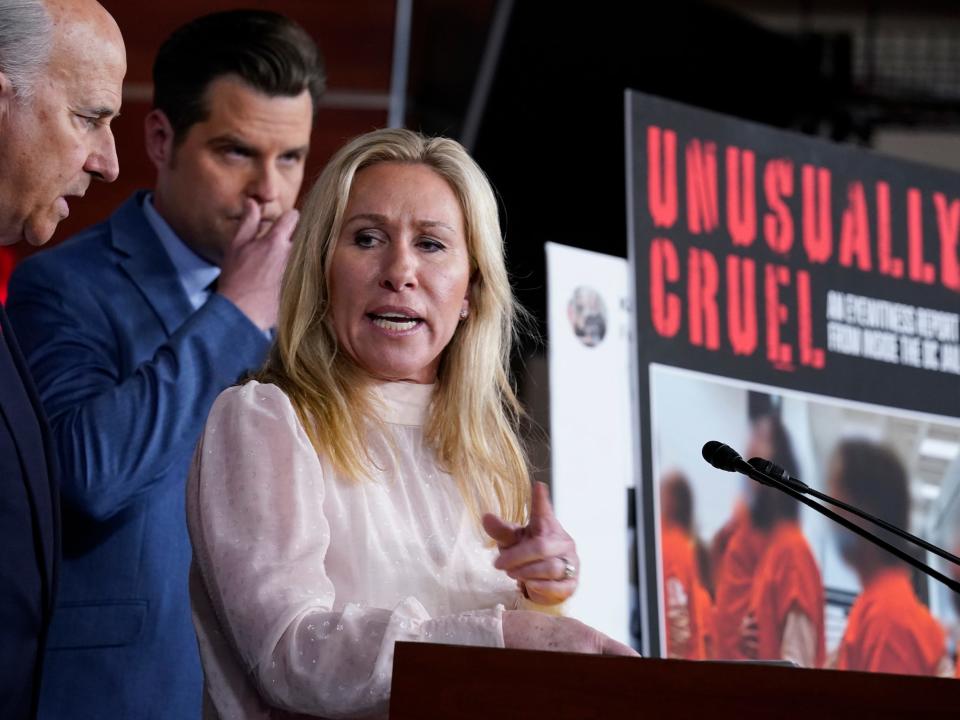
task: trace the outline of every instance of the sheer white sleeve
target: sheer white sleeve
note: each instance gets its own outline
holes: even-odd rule
[[[246,676],[252,680],[265,703],[295,712],[334,717],[372,714],[386,710],[395,641],[426,641],[503,647],[501,606],[432,618],[417,597],[405,596],[394,607],[371,607],[341,599],[324,566],[331,540],[330,524],[323,511],[325,485],[323,468],[287,397],[275,386],[252,383],[225,391],[213,406],[196,454],[188,487],[188,517],[196,567],[223,637]]]

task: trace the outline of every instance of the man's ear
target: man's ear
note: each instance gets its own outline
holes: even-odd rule
[[[169,120],[162,110],[154,109],[146,116],[144,124],[145,138],[145,144],[147,155],[158,169],[171,166],[174,150],[174,132]]]

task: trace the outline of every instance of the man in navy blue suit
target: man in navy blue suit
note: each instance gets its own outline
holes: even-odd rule
[[[0,189],[0,246],[24,240],[37,246],[48,241],[69,209],[67,197],[84,194],[92,180],[114,181],[119,169],[110,123],[119,110],[126,62],[122,38],[115,22],[101,6],[91,0],[29,1],[16,4],[0,2]],[[4,310],[0,305],[0,719],[19,720],[36,717],[45,639],[53,610],[60,549],[60,523],[54,452],[41,404]]]
[[[9,310],[50,420],[62,470],[63,561],[60,591],[48,638],[39,717],[78,720],[86,718],[198,718],[201,712],[202,676],[191,618],[187,583],[191,552],[185,525],[184,485],[193,449],[212,402],[219,393],[264,360],[277,311],[279,285],[297,216],[293,207],[299,191],[317,102],[324,80],[320,55],[312,39],[292,21],[269,12],[233,11],[200,18],[177,30],[162,46],[154,66],[154,108],[145,121],[147,151],[158,172],[153,192],[137,192],[106,221],[20,264],[11,280]]]

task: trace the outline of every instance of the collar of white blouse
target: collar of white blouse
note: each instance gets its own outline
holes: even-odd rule
[[[383,406],[383,419],[386,423],[414,426],[421,426],[425,424],[429,407],[435,388],[435,384],[422,384],[407,382],[382,382],[374,386],[374,394]]]

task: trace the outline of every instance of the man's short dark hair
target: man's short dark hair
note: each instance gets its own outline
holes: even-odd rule
[[[325,71],[322,57],[316,44],[305,30],[289,18],[269,11],[236,10],[210,14],[194,20],[176,30],[161,46],[153,67],[154,93],[154,108],[164,112],[173,127],[175,143],[182,140],[191,126],[206,119],[208,112],[205,95],[210,82],[224,76],[236,76],[252,88],[269,96],[296,96],[306,90],[310,93],[314,116],[325,85]]]
[[[661,490],[663,497],[662,504],[668,515],[669,520],[689,533],[693,533],[693,522],[694,500],[692,490],[688,478],[681,472],[675,471],[668,474],[661,483]]]
[[[909,479],[903,464],[893,450],[881,444],[862,439],[850,439],[840,442],[835,451],[840,467],[839,484],[847,494],[850,503],[894,525],[907,529],[909,524],[910,502]],[[879,534],[890,543],[907,552],[911,552],[911,546],[906,540],[880,530]],[[900,562],[896,557],[887,553],[881,553],[883,561],[891,564]]]

